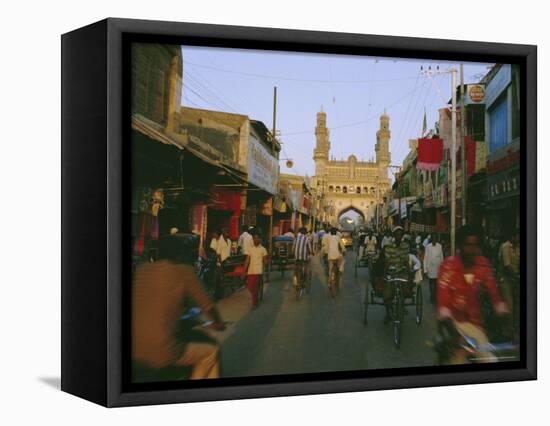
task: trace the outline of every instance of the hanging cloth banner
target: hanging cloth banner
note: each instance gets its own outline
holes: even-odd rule
[[[421,137],[418,141],[418,154],[416,167],[420,170],[435,171],[439,170],[440,164],[443,159],[443,140],[438,138],[427,139]]]

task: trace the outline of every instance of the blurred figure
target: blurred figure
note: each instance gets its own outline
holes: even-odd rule
[[[252,235],[248,232],[249,230],[248,226],[244,225],[242,227],[242,232],[238,239],[238,245],[241,253],[245,253],[249,247],[253,244],[253,239]]]
[[[147,263],[138,268],[133,275],[132,292],[132,359],[135,365],[142,365],[155,370],[172,365],[187,366],[192,367],[191,379],[219,378],[219,347],[214,341],[197,342],[185,340],[188,336],[176,338],[176,326],[185,309],[185,303],[189,298],[200,307],[204,313],[214,321],[212,328],[223,331],[225,326],[215,305],[209,298],[196,275],[192,265],[197,256],[198,239],[174,234],[162,238],[160,242],[160,260],[154,263]]]
[[[310,279],[310,258],[313,254],[313,249],[312,242],[308,235],[306,235],[306,227],[300,228],[292,247],[292,251],[295,259],[295,273],[293,279],[293,285],[297,288],[299,275],[303,271],[308,280]]]
[[[384,249],[385,247],[393,242],[393,239],[389,230],[387,230],[386,229],[385,234],[381,242],[381,249]]]
[[[229,237],[227,228],[223,228],[219,234],[219,237],[217,243],[217,253],[219,261],[223,264],[223,263],[231,254],[231,245],[232,243]]]
[[[424,273],[428,276],[429,282],[430,300],[432,304],[435,304],[436,296],[436,285],[440,266],[444,259],[442,246],[439,244],[437,236],[435,234],[425,249],[423,264],[424,268]]]
[[[428,245],[430,243],[431,239],[432,238],[430,234],[428,234],[424,240],[422,244],[424,248],[425,249]]]
[[[291,228],[282,236],[290,237],[294,238],[295,237],[294,232],[295,231]]]
[[[369,255],[373,256],[376,255],[378,242],[376,238],[373,234],[372,230],[369,229],[368,232],[362,241],[360,241],[359,256],[361,259],[365,251]]]
[[[416,251],[414,249],[410,249],[409,256],[409,267],[410,269],[413,273],[413,281],[415,285],[417,285],[421,283],[423,279],[422,270],[422,265],[420,261],[416,255]]]
[[[510,233],[500,247],[499,254],[501,274],[502,276],[500,288],[502,297],[509,307],[512,313],[513,323],[516,328],[519,316],[518,302],[519,296],[520,253],[519,238],[517,231]]]
[[[264,267],[266,266],[268,252],[261,244],[261,239],[259,233],[254,233],[253,238],[253,245],[249,248],[245,254],[247,255],[244,266],[244,272],[246,276],[247,287],[251,295],[252,301],[252,309],[257,308],[260,288],[263,278]]]
[[[437,285],[437,313],[439,321],[452,321],[456,328],[466,334],[475,338],[478,344],[483,347],[489,344],[484,326],[481,321],[479,295],[482,287],[486,289],[497,315],[504,315],[510,313],[507,305],[500,297],[493,274],[491,265],[487,259],[481,255],[480,244],[482,240],[480,227],[473,225],[467,225],[460,228],[457,237],[457,241],[459,249],[459,255],[446,258],[440,267]],[[453,356],[452,363],[464,363],[466,359],[466,354],[459,351]],[[491,354],[487,354],[487,360],[493,359]]]

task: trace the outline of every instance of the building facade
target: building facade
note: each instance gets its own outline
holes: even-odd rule
[[[380,117],[380,127],[376,134],[376,142],[375,149],[376,157],[375,161],[359,161],[355,155],[350,155],[347,160],[336,160],[330,158],[330,150],[331,146],[329,130],[326,123],[326,113],[322,111],[317,114],[317,120],[315,132],[316,138],[316,146],[313,152],[313,159],[315,163],[315,174],[312,183],[323,206],[330,206],[331,216],[328,221],[336,224],[342,215],[351,210],[360,214],[365,222],[375,209],[377,205],[381,203],[385,192],[391,188],[391,181],[387,174],[391,159],[391,154],[389,149],[390,133],[389,124],[390,118],[385,112]]]

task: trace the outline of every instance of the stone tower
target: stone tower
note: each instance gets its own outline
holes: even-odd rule
[[[376,161],[378,165],[380,171],[386,170],[389,165],[391,161],[391,155],[389,149],[390,132],[389,127],[389,117],[386,113],[386,110],[380,117],[380,127],[376,134],[377,141],[375,147],[376,157]]]
[[[316,141],[316,147],[313,154],[313,159],[315,162],[315,174],[318,178],[324,175],[326,166],[328,162],[330,148],[329,135],[329,131],[326,125],[326,113],[322,110],[317,113],[317,124],[315,129]]]

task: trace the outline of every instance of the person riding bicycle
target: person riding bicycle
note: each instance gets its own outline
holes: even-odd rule
[[[161,371],[164,367],[177,366],[188,366],[192,368],[190,379],[219,378],[219,345],[210,338],[195,342],[191,336],[178,336],[177,331],[180,318],[185,310],[185,302],[190,299],[199,306],[204,313],[214,321],[211,327],[218,330],[225,330],[225,325],[214,303],[210,299],[197,276],[192,265],[198,254],[198,239],[175,234],[162,237],[160,241],[160,258],[157,262],[142,264],[132,276],[132,347],[133,377],[139,380],[140,371],[146,370]]]
[[[345,253],[345,246],[342,240],[338,234],[337,236],[337,230],[334,226],[330,230],[330,234],[324,238],[323,243],[323,253],[327,255],[329,277],[335,276],[339,270],[340,266],[340,262],[343,262],[343,257]],[[329,289],[331,289],[333,284],[329,278]]]
[[[376,255],[378,243],[377,238],[373,235],[373,231],[369,230],[363,241],[362,245],[367,255],[372,256]]]
[[[293,280],[294,285],[296,288],[301,278],[300,274],[303,270],[305,277],[309,282],[310,276],[310,258],[313,253],[312,240],[307,234],[306,227],[301,227],[293,243],[292,250],[296,262],[295,267],[295,272]],[[300,284],[304,286],[304,283]]]
[[[479,297],[481,288],[486,289],[496,314],[501,316],[509,314],[509,308],[499,295],[491,265],[487,258],[482,256],[480,247],[482,231],[480,227],[475,225],[466,225],[459,230],[457,238],[459,249],[459,255],[446,258],[440,267],[437,285],[437,317],[440,322],[451,322],[457,330],[476,339],[477,343],[481,346],[485,346],[489,343],[481,317]],[[466,354],[462,351],[457,351],[452,357],[450,362],[454,364],[466,362]],[[494,357],[487,354],[486,361],[495,361]],[[479,356],[483,360],[483,352]]]
[[[384,276],[386,276],[390,270],[394,277],[404,278],[410,281],[411,279],[411,269],[409,265],[410,244],[403,240],[403,229],[400,225],[393,228],[393,241],[384,246]],[[390,311],[391,305],[395,294],[395,290],[394,286],[387,283],[384,284],[383,295],[384,303],[386,307],[386,317],[384,321],[385,323],[389,322],[391,316]]]

